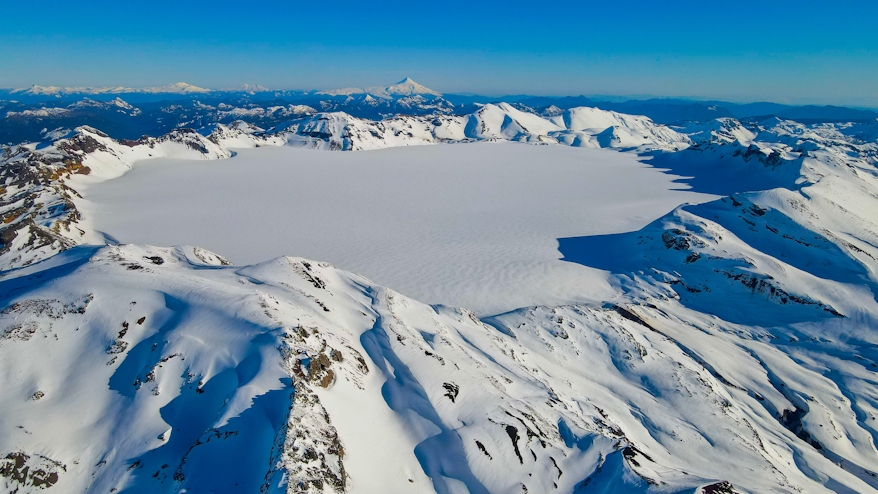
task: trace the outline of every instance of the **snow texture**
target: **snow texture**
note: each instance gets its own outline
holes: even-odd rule
[[[614,295],[604,273],[558,259],[557,237],[619,233],[638,229],[684,202],[704,202],[717,197],[675,190],[673,178],[647,166],[631,153],[499,142],[394,148],[368,152],[336,153],[286,147],[239,149],[232,159],[206,162],[165,159],[145,161],[121,178],[78,189],[85,200],[77,203],[96,229],[112,235],[118,242],[198,245],[223,254],[237,264],[247,264],[291,253],[322,259],[425,302],[467,307],[483,316],[531,305],[553,305],[605,299]]]

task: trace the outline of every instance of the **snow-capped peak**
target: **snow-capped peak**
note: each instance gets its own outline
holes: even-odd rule
[[[272,90],[266,87],[259,84],[248,84],[247,83],[234,87],[228,89],[228,91],[240,91],[252,93],[267,92],[271,92]]]
[[[416,82],[410,78],[407,77],[397,83],[386,86],[378,86],[363,88],[343,88],[330,90],[320,91],[316,94],[321,94],[333,96],[347,96],[363,94],[386,99],[393,99],[399,97],[422,95],[441,96],[441,94]]]
[[[437,96],[441,96],[441,93],[437,92],[422,85],[409,78],[407,77],[395,84],[381,88],[384,93],[391,95],[407,96],[427,94]],[[378,88],[370,88],[370,90],[374,90]]]
[[[128,103],[122,99],[118,97],[116,97],[111,103],[121,108],[128,109],[133,109],[133,106]]]
[[[140,92],[153,93],[173,93],[177,94],[200,93],[212,92],[210,89],[203,88],[183,82],[177,82],[169,85],[154,87],[150,87],[141,89]]]

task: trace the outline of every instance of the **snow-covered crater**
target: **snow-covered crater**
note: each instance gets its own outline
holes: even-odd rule
[[[673,178],[652,168],[635,155],[605,150],[499,142],[402,147],[375,151],[337,153],[287,147],[240,148],[231,159],[212,161],[160,159],[141,162],[123,177],[80,190],[87,202],[81,207],[97,229],[124,243],[192,244],[221,252],[235,263],[250,263],[291,253],[325,260],[426,302],[466,307],[486,315],[531,305],[568,303],[612,297],[605,273],[559,260],[558,237],[617,233],[638,229],[682,203],[707,201],[714,197],[683,191]]]

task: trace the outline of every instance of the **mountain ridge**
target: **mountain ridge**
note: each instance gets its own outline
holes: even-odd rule
[[[270,106],[305,105],[321,111],[344,111],[362,118],[383,118],[395,115],[420,115],[438,113],[462,115],[477,111],[478,105],[508,103],[538,114],[551,107],[566,109],[583,106],[595,107],[620,113],[644,115],[659,123],[678,124],[690,121],[707,121],[724,117],[750,119],[774,116],[802,121],[806,123],[864,121],[878,118],[878,111],[827,105],[788,105],[773,103],[753,103],[743,104],[712,100],[703,101],[673,98],[634,99],[621,97],[587,96],[550,97],[526,95],[491,96],[459,94],[443,94],[428,88],[407,77],[397,83],[384,86],[322,90],[296,90],[272,89],[255,83],[217,90],[202,88],[182,83],[147,88],[113,87],[41,87],[0,89],[0,113],[28,111],[39,112],[45,109],[44,116],[71,122],[62,124],[70,128],[80,125],[95,125],[111,131],[106,122],[88,121],[81,116],[51,112],[50,106],[61,102],[71,104],[84,97],[105,101],[123,94],[132,104],[161,107],[173,115],[177,106],[188,107],[202,118],[222,118],[197,107],[198,100],[209,100],[209,105],[232,105],[244,110],[258,105],[265,110]],[[137,136],[124,136],[130,138],[145,134],[157,135],[161,130],[152,128],[157,116],[151,115],[140,124],[143,128]],[[0,120],[0,141],[3,134],[3,120]],[[13,137],[6,142],[20,141],[21,137]],[[21,132],[13,127],[9,131]]]

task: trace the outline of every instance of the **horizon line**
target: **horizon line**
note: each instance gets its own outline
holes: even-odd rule
[[[351,86],[332,88],[296,88],[270,87],[255,83],[246,83],[214,89],[180,81],[157,85],[131,86],[118,84],[114,85],[79,85],[69,86],[32,84],[28,86],[0,86],[0,91],[17,94],[36,88],[57,90],[41,94],[27,94],[27,96],[76,96],[125,95],[125,94],[195,96],[213,93],[228,93],[239,92],[255,94],[285,91],[284,92],[320,93],[345,89],[359,89],[368,94],[367,90],[396,85],[409,81],[419,84],[408,76],[398,82],[384,86]],[[729,103],[737,105],[758,104],[775,104],[793,107],[834,107],[878,111],[878,106],[868,106],[852,104],[806,103],[781,103],[767,99],[747,99],[699,96],[665,95],[644,93],[638,94],[581,93],[577,94],[496,93],[490,94],[464,91],[460,92],[448,92],[434,91],[441,96],[456,96],[497,98],[524,97],[547,98],[585,98],[606,102],[617,102],[663,100],[678,100],[696,103]],[[173,87],[194,88],[190,91],[161,91],[160,89]],[[87,90],[109,90],[102,93],[88,93]],[[247,87],[260,88],[257,90],[248,90]],[[338,95],[326,95],[332,97]]]

